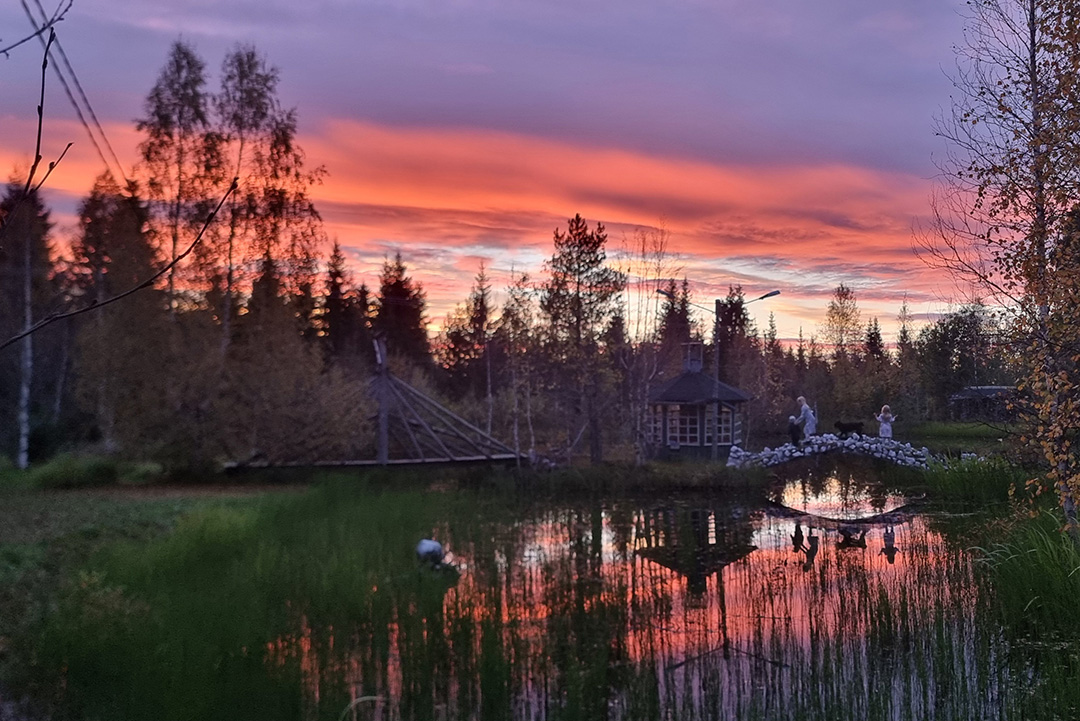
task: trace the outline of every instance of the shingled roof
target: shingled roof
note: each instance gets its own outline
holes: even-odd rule
[[[751,400],[751,396],[739,389],[716,380],[705,372],[690,372],[683,373],[652,393],[649,399],[650,403],[669,403],[698,404],[719,401],[729,403],[745,402]]]

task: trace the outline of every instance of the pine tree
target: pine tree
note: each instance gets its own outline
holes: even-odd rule
[[[117,303],[85,319],[79,332],[77,361],[79,396],[84,409],[92,414],[106,451],[144,451],[142,429],[157,424],[151,417],[158,416],[166,385],[161,369],[168,366],[167,298],[161,291],[151,287],[140,292],[139,299]],[[100,176],[79,209],[79,232],[72,244],[72,275],[81,295],[100,301],[131,288],[153,275],[160,263],[147,235],[148,209],[131,188],[123,194],[108,175]]]
[[[693,323],[690,313],[691,300],[688,280],[684,277],[681,288],[677,289],[674,279],[670,280],[663,294],[664,300],[659,311],[659,337],[660,369],[666,376],[671,377],[681,371],[685,344],[691,342],[694,332]]]
[[[616,310],[619,296],[625,286],[625,275],[607,266],[605,251],[607,235],[601,223],[592,231],[580,214],[568,221],[568,231],[554,230],[554,254],[545,265],[550,276],[541,289],[540,306],[546,317],[547,348],[556,370],[563,402],[569,411],[568,446],[572,448],[584,429],[580,420],[585,416],[589,431],[591,457],[594,463],[602,460],[602,450],[600,398],[601,381],[598,359],[599,339],[610,317]]]
[[[399,251],[393,259],[384,261],[381,273],[376,315],[373,322],[374,331],[383,335],[386,341],[388,352],[405,358],[412,364],[425,367],[430,363],[429,344],[426,327],[425,309],[426,303],[422,286],[407,275],[407,270]]]

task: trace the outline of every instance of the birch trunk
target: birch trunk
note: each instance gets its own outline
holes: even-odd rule
[[[32,334],[27,334],[22,341],[20,386],[17,419],[18,427],[18,447],[17,464],[20,469],[26,469],[29,464],[30,408],[30,401],[33,365],[33,347]],[[33,323],[32,298],[32,243],[28,232],[24,240],[23,315],[23,332],[29,331]]]

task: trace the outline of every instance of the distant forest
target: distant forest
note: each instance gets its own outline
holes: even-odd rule
[[[886,347],[877,318],[863,319],[854,290],[840,284],[825,310],[819,332],[787,346],[778,340],[773,319],[764,330],[752,325],[741,288],[734,287],[700,326],[695,320],[690,281],[678,278],[663,231],[642,229],[635,234],[633,256],[611,260],[604,227],[576,216],[554,233],[552,256],[536,273],[515,273],[500,308],[482,264],[466,299],[445,320],[440,333],[430,337],[424,288],[400,254],[385,260],[376,288],[354,283],[339,244],[329,242],[309,193],[325,172],[308,166],[296,139],[297,111],[282,107],[277,96],[278,71],[251,47],[237,47],[223,60],[218,91],[210,91],[205,63],[187,43],[176,42],[144,103],[136,178],[125,182],[103,173],[79,206],[77,231],[61,245],[40,192],[20,178],[10,181],[0,201],[0,316],[0,358],[0,452],[21,466],[63,451],[90,450],[159,462],[171,469],[191,469],[254,458],[285,461],[373,458],[375,405],[367,386],[374,367],[373,337],[385,337],[393,372],[513,447],[554,457],[625,458],[642,453],[647,399],[652,391],[681,372],[685,344],[703,342],[707,364],[719,342],[722,379],[754,396],[747,413],[750,437],[781,433],[799,395],[809,397],[824,421],[869,419],[887,402],[903,424],[949,416],[948,397],[965,386],[1012,383],[994,316],[978,305],[965,306],[917,329],[902,307],[896,346]],[[157,276],[156,282],[117,303],[110,299]],[[99,309],[47,323],[61,314],[107,304]],[[47,327],[18,338],[43,321]]]

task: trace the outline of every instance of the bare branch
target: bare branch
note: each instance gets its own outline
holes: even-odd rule
[[[93,301],[81,308],[71,311],[50,314],[26,330],[0,343],[0,351],[25,337],[55,322],[101,308],[107,305],[112,304],[152,285],[172,269],[181,261],[190,254],[199,243],[226,201],[237,188],[238,184],[238,178],[234,178],[229,188],[206,219],[198,234],[185,250],[151,276],[133,287],[123,292],[99,302]]]
[[[39,28],[33,33],[21,39],[14,43],[0,49],[0,55],[8,56],[10,51],[44,34],[46,30],[50,30],[50,38],[49,43],[52,43],[52,28],[63,19],[72,6],[74,0],[67,0],[66,3],[62,2],[55,13]]]
[[[39,102],[37,109],[38,121],[37,125],[34,161],[29,172],[21,195],[16,201],[6,217],[16,217],[19,209],[32,192],[37,192],[43,185],[57,165],[61,162],[73,143],[68,143],[56,160],[49,163],[48,169],[40,181],[34,184],[34,180],[41,160],[41,141],[43,126],[43,112],[49,53],[51,46],[55,40],[55,32],[51,31],[43,53],[42,71]],[[5,216],[0,216],[0,240],[2,240],[6,227]]]

